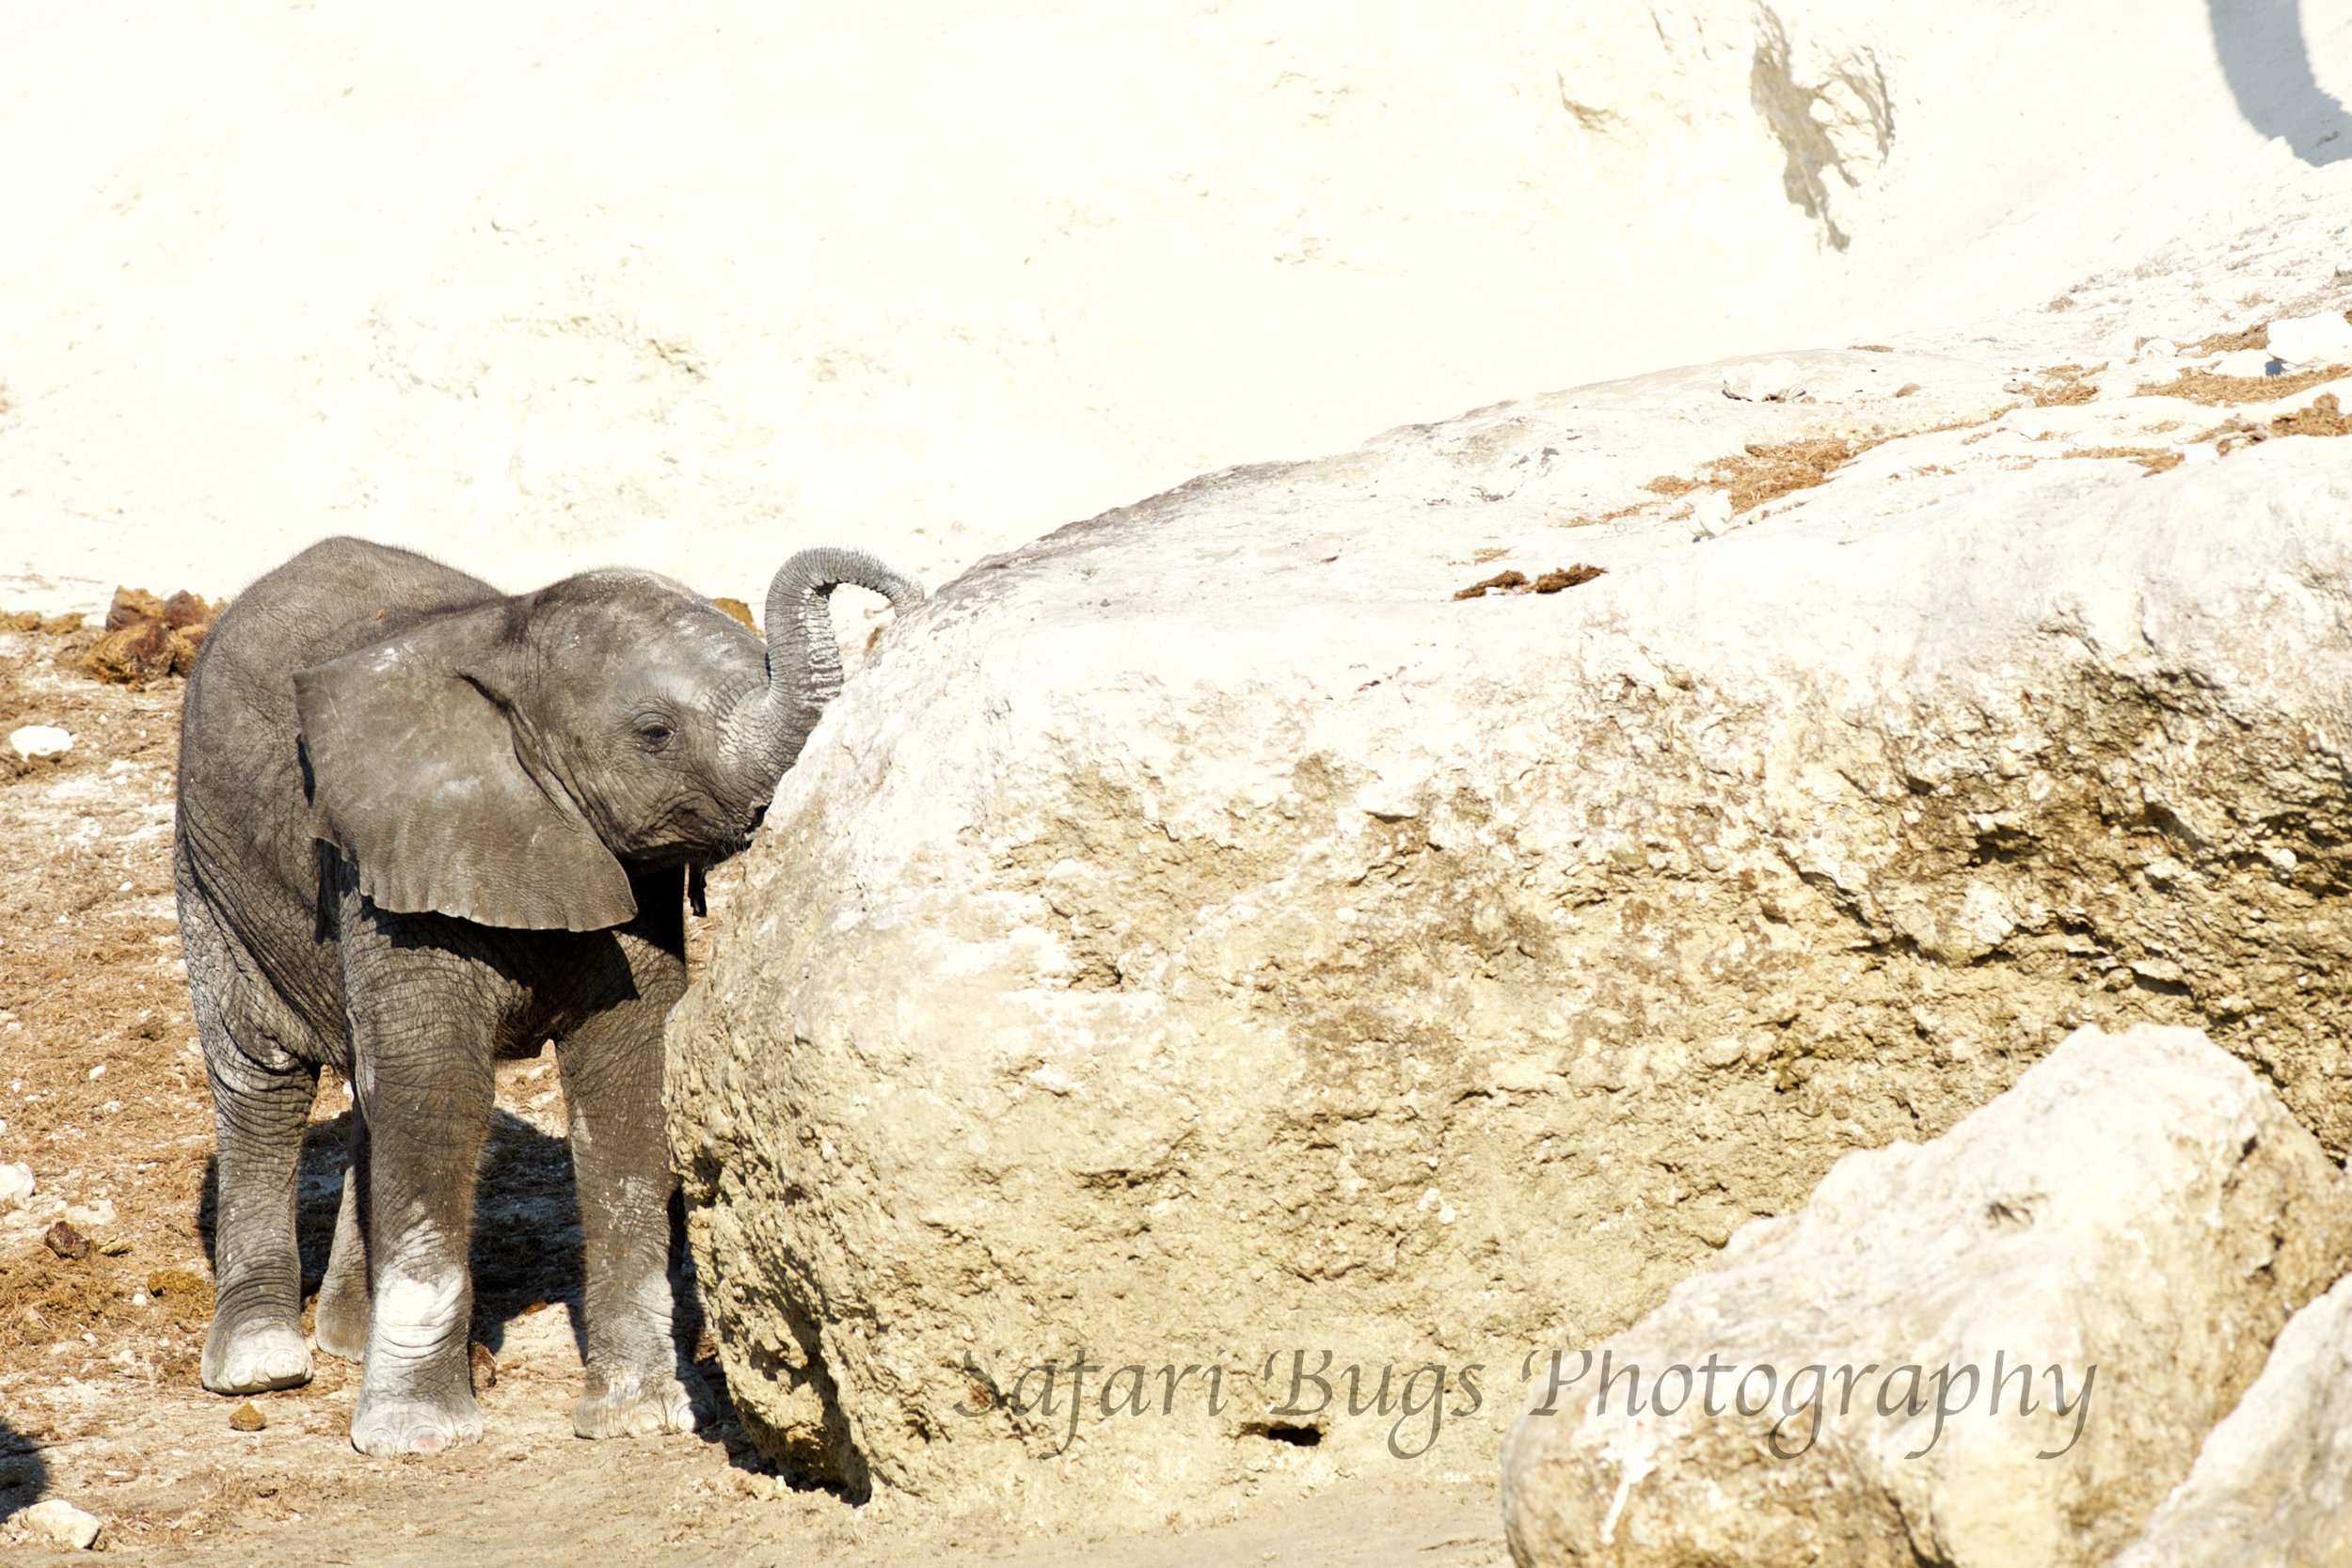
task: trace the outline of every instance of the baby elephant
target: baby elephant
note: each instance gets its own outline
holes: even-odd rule
[[[475,1172],[493,1107],[495,1061],[557,1042],[584,1235],[586,1377],[573,1418],[582,1437],[679,1430],[691,1417],[674,1360],[667,1273],[669,1169],[660,1102],[664,1016],[685,989],[682,899],[690,875],[743,848],[842,677],[827,596],[845,582],[880,592],[903,612],[922,598],[918,584],[858,551],[798,553],[775,575],[767,602],[768,641],[680,584],[643,571],[597,570],[515,597],[418,555],[346,537],[310,547],[240,594],[206,641],[184,696],[174,877],[189,984],[217,1112],[216,1309],[200,1364],[204,1386],[226,1395],[296,1386],[310,1377],[294,1227],[296,1160],[322,1064],[347,1074],[356,1096],[352,1163],[315,1323],[320,1349],[365,1362],[350,1435],[371,1456],[437,1451],[483,1431],[469,1375],[469,1238]]]

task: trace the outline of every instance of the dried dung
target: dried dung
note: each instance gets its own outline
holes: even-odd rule
[[[494,1386],[498,1381],[499,1370],[497,1359],[487,1346],[477,1340],[471,1343],[469,1351],[469,1363],[472,1386],[477,1392]]]
[[[234,1430],[241,1433],[254,1433],[265,1430],[267,1423],[266,1419],[255,1404],[249,1401],[241,1404],[230,1417],[229,1425]]]
[[[109,632],[121,630],[146,621],[164,621],[164,601],[149,591],[119,586],[108,608],[103,627]]]
[[[218,607],[210,605],[201,597],[182,589],[164,600],[160,608],[160,615],[166,624],[176,629],[182,629],[208,626],[217,613]]]
[[[720,596],[712,599],[712,603],[755,632],[757,628],[749,607],[745,602],[738,598]]]
[[[59,1259],[79,1260],[87,1258],[93,1248],[90,1241],[72,1227],[61,1220],[53,1223],[43,1237],[44,1243]]]
[[[83,661],[83,671],[100,681],[135,686],[147,686],[172,673],[177,654],[173,631],[160,618],[138,620],[106,632],[91,649]]]
[[[107,610],[104,634],[83,658],[81,672],[103,682],[142,688],[173,673],[185,675],[192,668],[202,641],[223,606],[207,602],[200,596],[183,589],[162,599],[147,590],[119,586]]]
[[[209,1310],[213,1304],[214,1291],[211,1283],[192,1270],[167,1267],[151,1270],[146,1278],[149,1293],[158,1299],[173,1297]]]

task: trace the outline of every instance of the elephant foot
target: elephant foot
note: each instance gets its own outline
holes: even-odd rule
[[[411,1454],[436,1454],[463,1442],[479,1441],[485,1427],[479,1407],[470,1393],[437,1402],[370,1395],[363,1390],[355,1410],[350,1432],[352,1447],[373,1458],[392,1458]]]
[[[583,1438],[632,1437],[692,1430],[693,1418],[691,1396],[677,1377],[666,1374],[645,1377],[632,1371],[601,1371],[590,1370],[586,1392],[574,1402],[573,1416],[576,1434]]]
[[[216,1318],[208,1336],[200,1363],[200,1380],[207,1390],[225,1395],[246,1395],[308,1384],[313,1373],[310,1354],[298,1327],[281,1323],[251,1322],[233,1325]]]
[[[364,1359],[371,1321],[370,1302],[364,1289],[337,1290],[331,1282],[317,1298],[314,1321],[314,1339],[320,1351],[345,1360],[358,1362]]]

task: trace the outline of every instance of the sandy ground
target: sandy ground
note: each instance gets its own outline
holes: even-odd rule
[[[504,1063],[475,1234],[476,1338],[495,1354],[498,1382],[484,1393],[488,1440],[433,1462],[373,1462],[353,1451],[345,1436],[358,1368],[322,1355],[311,1385],[252,1401],[268,1424],[257,1433],[231,1430],[237,1402],[203,1392],[195,1372],[209,1309],[211,1109],[181,968],[170,889],[169,845],[180,680],[138,691],[88,681],[71,668],[93,636],[0,631],[0,735],[31,721],[62,725],[77,737],[62,762],[25,764],[0,751],[0,1157],[30,1164],[40,1185],[31,1204],[0,1218],[0,1519],[44,1497],[62,1497],[104,1521],[100,1549],[150,1561],[422,1563],[665,1560],[682,1564],[971,1562],[1104,1564],[1105,1568],[1202,1562],[1495,1564],[1505,1560],[1492,1489],[1371,1481],[1194,1536],[1026,1544],[993,1527],[881,1522],[826,1492],[795,1492],[762,1471],[712,1379],[701,1432],[660,1439],[592,1444],[572,1437],[568,1411],[580,1381],[578,1219],[551,1061]],[[342,1088],[329,1074],[320,1095],[300,1192],[307,1290],[322,1275],[342,1166]],[[41,1238],[69,1209],[98,1247],[83,1259],[58,1259]],[[12,1558],[41,1561],[49,1549],[0,1528]],[[713,877],[714,917],[723,914],[729,881]]]
[[[1961,8],[1889,0],[1658,0],[1527,7],[1513,0],[1145,0],[1117,8],[903,0],[850,8],[711,0],[686,10],[604,0],[352,8],[295,0],[12,8],[0,29],[0,602],[96,610],[122,571],[231,590],[325,532],[352,531],[437,550],[513,590],[608,561],[652,567],[746,599],[798,545],[864,543],[936,583],[987,554],[1227,465],[1340,451],[1396,424],[1677,363],[1940,331],[2057,296],[2248,198],[2277,206],[2340,181],[2352,138],[2352,0],[1994,0]],[[2211,326],[2153,309],[2137,331],[2196,339]]]

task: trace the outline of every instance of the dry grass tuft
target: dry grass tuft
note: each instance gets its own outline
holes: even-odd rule
[[[2186,370],[2173,382],[2143,384],[2137,388],[2137,395],[2169,397],[2215,407],[2273,402],[2351,373],[2344,366],[2332,366],[2279,376],[2241,377],[2219,375],[2201,370]]]
[[[1734,514],[1744,513],[1790,492],[1823,484],[1835,469],[1880,442],[1855,442],[1838,436],[1777,443],[1747,443],[1743,455],[1714,460],[1706,468],[1706,483],[1728,491]]]
[[[2083,365],[2069,364],[2051,367],[2042,373],[2046,379],[2030,388],[2028,394],[2037,407],[2074,405],[2093,402],[2097,394],[2096,383],[2083,378],[2090,373]]]
[[[2177,466],[2183,461],[2182,453],[2176,449],[2143,447],[2104,447],[2093,449],[2069,450],[2061,454],[2067,458],[2122,458],[2137,462],[2152,473],[2159,473]]]
[[[2292,436],[2334,436],[2352,435],[2352,418],[2342,409],[2335,393],[2323,393],[2307,407],[2277,416],[2265,424],[2250,425],[2236,417],[2196,436],[2197,441],[2212,441],[2222,454],[2275,437]]]

